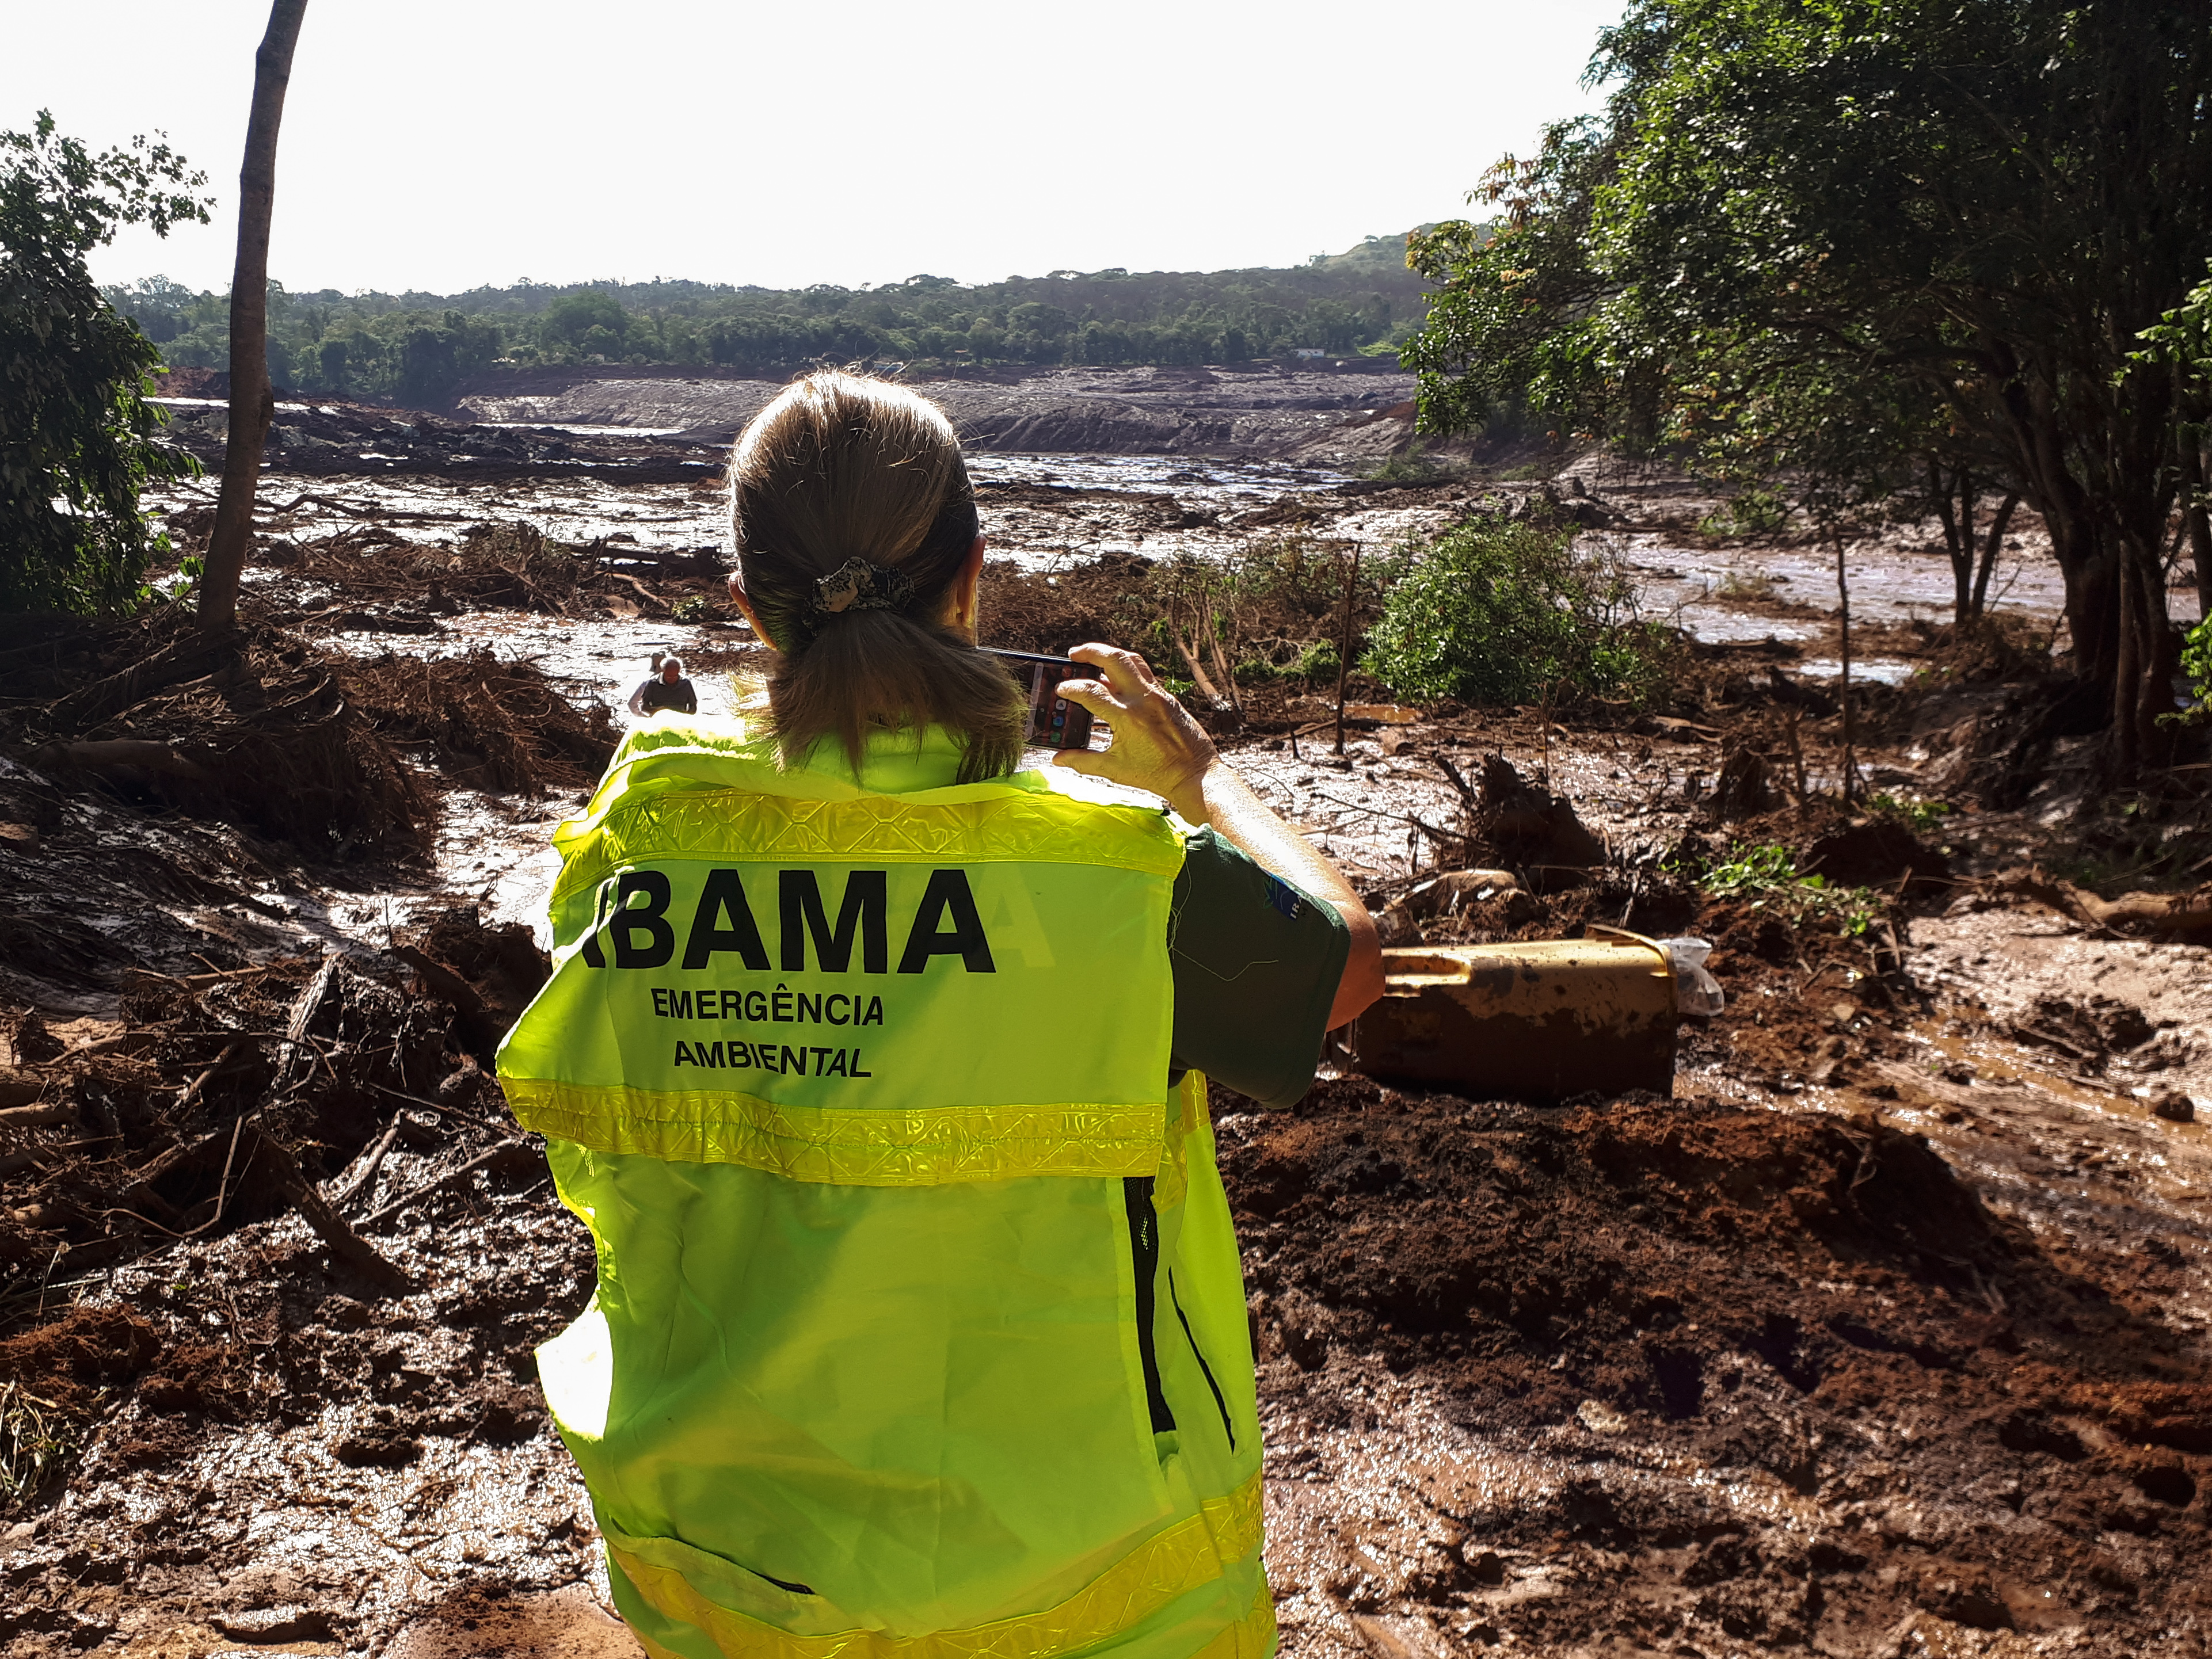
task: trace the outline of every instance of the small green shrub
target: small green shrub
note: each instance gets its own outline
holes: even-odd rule
[[[1339,673],[1340,654],[1335,641],[1323,639],[1308,643],[1285,672],[1285,677],[1294,677],[1310,683],[1335,681]]]
[[[1418,439],[1403,451],[1390,455],[1363,475],[1373,481],[1407,483],[1425,482],[1452,475],[1454,469],[1441,464],[1428,454],[1426,444]]]
[[[1799,875],[1792,851],[1778,845],[1738,845],[1732,848],[1729,858],[1694,875],[1697,884],[1711,895],[1747,899],[1752,909],[1771,909],[1793,925],[1802,926],[1815,921],[1832,922],[1842,936],[1857,938],[1869,932],[1881,914],[1875,896],[1865,887],[1831,886],[1824,875]]]
[[[1785,527],[1789,515],[1789,506],[1778,493],[1764,487],[1755,487],[1743,490],[1730,499],[1724,511],[1700,519],[1698,528],[1702,533],[1714,537],[1727,538],[1776,534]]]
[[[2201,621],[2185,637],[2179,666],[2189,681],[2193,701],[2187,709],[2160,717],[2161,724],[2186,724],[2212,720],[2212,616]]]
[[[1655,678],[1663,642],[1659,632],[1640,621],[1627,576],[1606,552],[1578,550],[1571,530],[1491,520],[1467,523],[1441,536],[1389,590],[1360,666],[1400,697],[1419,701],[1453,698],[1480,706],[1524,704],[1575,693],[1642,696]]]
[[[1739,845],[1732,848],[1729,858],[1705,870],[1698,879],[1707,892],[1718,895],[1738,895],[1788,887],[1797,881],[1793,854],[1786,848],[1772,844],[1747,847]]]
[[[1725,572],[1713,591],[1716,597],[1741,601],[1769,600],[1777,596],[1778,582],[1770,573],[1755,570],[1748,572],[1732,570]]]

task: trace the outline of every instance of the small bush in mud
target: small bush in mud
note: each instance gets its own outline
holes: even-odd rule
[[[1831,884],[1824,875],[1800,875],[1793,852],[1778,845],[1747,845],[1737,844],[1725,860],[1698,867],[1679,859],[1662,860],[1662,867],[1669,873],[1690,876],[1709,896],[1746,899],[1753,910],[1772,910],[1797,927],[1820,919],[1832,922],[1842,936],[1854,938],[1867,935],[1879,916],[1879,905],[1873,893],[1863,887]]]
[[[1429,454],[1427,444],[1418,440],[1405,449],[1394,453],[1361,475],[1379,481],[1410,483],[1429,482],[1464,475],[1464,469]]]
[[[1948,802],[1905,798],[1887,791],[1874,796],[1866,802],[1870,811],[1898,820],[1919,835],[1927,835],[1943,827],[1944,822],[1956,809]]]
[[[1640,698],[1656,681],[1664,641],[1660,631],[1640,620],[1627,574],[1603,548],[1578,546],[1571,529],[1492,520],[1462,524],[1440,537],[1389,591],[1361,666],[1399,697],[1415,701],[1452,698],[1477,705],[1516,705],[1589,695]]]

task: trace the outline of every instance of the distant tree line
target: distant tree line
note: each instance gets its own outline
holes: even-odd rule
[[[608,364],[699,366],[779,375],[818,362],[884,359],[933,365],[1230,364],[1311,348],[1334,354],[1392,350],[1421,322],[1425,282],[1405,267],[1403,238],[1371,237],[1344,255],[1318,256],[1301,267],[1206,273],[1064,272],[973,286],[923,274],[889,286],[776,290],[681,281],[556,286],[528,282],[453,295],[287,292],[272,283],[269,303],[270,373],[278,384],[320,395],[387,397],[412,407],[439,404],[466,378],[492,366]],[[113,306],[136,321],[170,366],[222,366],[228,361],[228,298],[156,277],[105,290]]]

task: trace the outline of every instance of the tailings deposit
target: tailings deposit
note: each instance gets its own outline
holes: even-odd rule
[[[1365,477],[1411,443],[1400,386],[1345,375],[1223,414],[1240,384],[1022,389],[1033,433],[1121,433],[1124,451],[980,451],[987,642],[1041,650],[1107,638],[1222,694],[1192,698],[1255,786],[1344,864],[1395,945],[1571,937],[1596,924],[1710,939],[1726,1011],[1686,1026],[1673,1094],[1530,1104],[1383,1086],[1334,1064],[1289,1113],[1213,1091],[1224,1173],[1241,1229],[1267,1426],[1269,1569],[1288,1656],[2203,1653],[2212,1438],[2212,995],[2200,885],[2212,869],[2212,770],[2173,770],[2119,798],[2098,786],[2094,739],[2051,715],[2058,602],[2039,525],[2020,519],[1990,639],[1961,642],[1942,627],[1949,572],[1930,525],[1893,526],[1853,553],[1855,801],[1844,802],[1842,645],[1821,550],[1788,538],[1721,540],[1692,483],[1590,455]],[[190,649],[181,613],[0,644],[0,1644],[11,1655],[636,1656],[611,1611],[589,1505],[537,1394],[532,1354],[589,1296],[592,1252],[487,1074],[498,1038],[542,981],[551,828],[586,798],[656,650],[681,654],[709,712],[731,710],[759,648],[729,606],[717,431],[648,386],[440,417],[326,404],[280,409],[234,652],[119,702],[117,675]],[[1492,709],[1404,702],[1321,651],[1381,602],[1349,570],[1480,512],[1549,514],[1609,542],[1681,646],[1649,702]],[[1233,623],[1253,671],[1219,674],[1190,625],[1206,570],[1264,565],[1277,578]],[[207,484],[160,498],[180,555],[205,542]],[[767,1000],[714,1014],[749,1045],[792,1034]],[[1117,421],[1042,406],[1112,394],[1144,415]],[[1759,848],[1820,884],[1743,878]],[[212,443],[221,407],[182,405],[179,425]],[[1451,878],[1505,868],[1510,888]]]

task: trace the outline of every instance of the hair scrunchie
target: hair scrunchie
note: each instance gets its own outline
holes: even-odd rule
[[[811,617],[823,618],[866,609],[902,609],[913,595],[915,584],[903,571],[875,564],[863,558],[854,557],[815,582],[816,594],[808,609]]]

